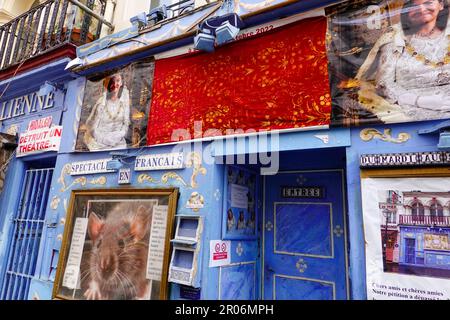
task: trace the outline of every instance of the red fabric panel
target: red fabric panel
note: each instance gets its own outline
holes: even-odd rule
[[[254,38],[242,40],[217,48],[214,53],[195,53],[156,61],[151,108],[149,120],[147,141],[149,145],[170,142],[173,130],[180,129],[189,130],[192,139],[200,136],[194,137],[194,121],[201,121],[203,134],[207,129],[220,129],[222,135],[226,135],[226,129],[258,130],[267,130],[326,125],[330,123],[331,104],[325,44],[326,20],[323,16],[300,21]]]

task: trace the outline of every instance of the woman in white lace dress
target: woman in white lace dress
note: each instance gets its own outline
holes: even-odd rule
[[[107,91],[98,100],[94,106],[86,123],[89,129],[85,137],[85,142],[90,151],[96,150],[125,149],[127,145],[125,138],[129,128],[130,122],[130,110],[129,93],[123,82],[122,75],[118,73],[113,75],[108,79],[107,86]]]
[[[386,122],[423,120],[450,118],[450,36],[448,0],[406,0],[405,4],[402,9],[401,24],[395,25],[377,41],[355,79],[362,80],[377,56],[379,60],[375,76],[375,92],[371,92],[370,85],[362,85],[359,93],[360,101],[364,104],[382,120]],[[376,98],[375,94],[379,95],[382,99]]]

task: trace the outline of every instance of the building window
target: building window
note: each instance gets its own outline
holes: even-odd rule
[[[430,207],[430,216],[439,217],[443,217],[443,206],[437,201],[436,201],[432,203]]]
[[[422,221],[424,218],[424,208],[423,204],[419,201],[415,201],[411,206],[412,214],[413,221]]]

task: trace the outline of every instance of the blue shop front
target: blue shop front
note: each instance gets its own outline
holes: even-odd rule
[[[15,159],[9,166],[5,189],[2,195],[2,217],[20,213],[14,221],[30,220],[24,230],[3,220],[2,250],[12,262],[2,267],[4,299],[19,298],[18,293],[27,291],[25,299],[98,299],[250,300],[447,299],[449,216],[448,168],[450,160],[445,141],[448,113],[403,105],[375,87],[374,62],[384,32],[394,32],[395,17],[381,13],[396,11],[382,1],[367,16],[367,2],[350,6],[345,2],[332,6],[327,3],[289,3],[254,12],[241,0],[232,14],[226,3],[213,3],[187,13],[172,21],[155,21],[160,27],[139,25],[77,49],[78,57],[67,65],[75,79],[66,79],[64,95],[58,101],[56,91],[49,94],[64,116],[51,116],[51,124],[63,127],[59,151]],[[230,23],[239,19],[239,36],[229,43],[215,43],[214,52],[197,50],[202,21]],[[43,108],[41,121],[23,124],[20,132],[45,125],[55,107]],[[29,237],[38,233],[40,241],[34,242],[18,237],[17,244],[6,244],[16,227]],[[34,265],[17,253],[33,250],[36,261]],[[42,197],[31,184],[48,186]],[[4,196],[12,193],[25,194],[25,201]],[[35,231],[33,223],[41,226],[41,231]],[[198,28],[196,37],[188,31]],[[351,17],[355,24],[344,24]],[[32,212],[25,219],[21,212]],[[10,271],[8,265],[21,267]]]
[[[4,79],[1,84],[2,90],[0,113],[0,130],[2,134],[2,190],[0,196],[0,285],[1,299],[27,299],[33,276],[41,267],[39,253],[48,235],[48,227],[52,225],[46,218],[47,204],[52,185],[56,180],[54,173],[60,147],[64,142],[62,136],[64,129],[62,125],[69,101],[66,92],[71,85],[73,77],[63,70],[70,59],[62,58],[41,67],[23,72],[16,76]]]

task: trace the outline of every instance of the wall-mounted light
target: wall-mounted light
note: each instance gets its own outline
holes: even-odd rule
[[[212,33],[212,31],[208,29],[204,29],[199,32],[194,38],[194,47],[195,49],[204,51],[209,52],[213,52],[214,50],[215,37]]]
[[[153,21],[154,23],[155,24],[167,18],[167,8],[165,5],[161,5],[163,6],[160,6],[150,10],[149,14],[147,15],[148,19],[148,21]]]
[[[199,33],[194,38],[194,45],[195,49],[210,52],[214,52],[214,44],[221,45],[235,39],[243,25],[243,23],[239,15],[233,13],[207,19],[200,23],[199,28]]]
[[[38,92],[38,96],[43,97],[41,96],[46,96],[51,93],[55,91],[56,91],[57,87],[55,84],[49,81],[45,81],[45,83],[44,84],[40,86],[40,88]]]
[[[418,131],[419,135],[432,134],[440,133],[439,134],[439,140],[437,145],[437,149],[445,151],[450,151],[450,121],[448,120],[443,122],[442,122],[435,125],[428,129],[423,129]]]
[[[129,19],[132,25],[137,27],[138,29],[142,28],[146,26],[148,21],[147,18],[147,14],[144,12],[141,13]]]
[[[109,160],[106,164],[106,169],[109,170],[113,171],[117,171],[122,168],[124,164],[129,165],[133,163],[126,162],[125,159],[132,158],[130,157],[135,157],[141,154],[143,150],[143,147],[135,152],[131,153],[118,151],[114,151],[110,152],[111,157],[112,155],[112,160]]]
[[[216,28],[216,35],[217,45],[221,45],[235,39],[238,34],[240,30],[240,26],[243,24],[241,19],[240,18],[237,14],[232,14],[224,17],[226,19],[220,26]],[[233,20],[234,17],[234,22]]]

